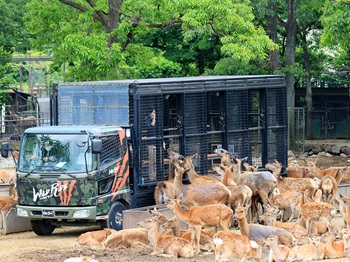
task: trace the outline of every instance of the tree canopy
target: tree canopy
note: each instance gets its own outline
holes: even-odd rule
[[[139,1],[135,0],[124,1],[116,0],[89,0],[83,1],[57,0],[53,1],[41,0],[31,0],[27,2],[28,12],[26,16],[26,25],[34,36],[33,43],[37,49],[47,50],[52,48],[54,68],[58,68],[67,62],[66,73],[66,80],[81,80],[114,79],[132,77],[143,72],[145,77],[152,74],[161,60],[166,72],[179,72],[183,75],[195,75],[202,74],[209,70],[213,73],[216,66],[221,64],[220,60],[232,59],[243,64],[266,60],[267,52],[275,47],[262,28],[254,24],[254,16],[249,1],[235,1],[223,0],[219,1],[197,0],[158,1],[150,0]],[[170,37],[167,33],[173,32],[179,38],[176,46],[172,46],[174,52],[186,52],[189,59],[193,64],[193,68],[187,68],[178,61],[170,61],[171,54],[167,42],[162,45],[154,45],[154,41],[148,43],[144,41],[159,36],[158,41],[168,41]],[[198,50],[202,50],[213,49],[209,54],[219,53],[219,59],[214,63],[206,63],[199,59],[206,59],[198,54]],[[159,69],[156,75],[161,75]],[[204,67],[199,71],[200,66]]]

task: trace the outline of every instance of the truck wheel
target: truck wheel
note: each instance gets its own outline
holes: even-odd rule
[[[32,220],[31,222],[31,226],[33,230],[36,234],[40,236],[43,235],[49,235],[53,232],[56,227],[49,222],[51,221],[45,220]]]
[[[109,212],[108,219],[108,227],[117,230],[122,230],[123,228],[123,216],[122,211],[127,209],[125,207],[121,202],[117,201],[116,201],[112,206]]]

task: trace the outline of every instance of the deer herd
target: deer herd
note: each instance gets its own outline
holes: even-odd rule
[[[78,238],[74,245],[105,248],[138,247],[149,249],[152,255],[167,257],[179,257],[190,258],[200,254],[215,254],[215,261],[219,262],[228,260],[283,261],[305,261],[338,258],[350,258],[350,197],[337,193],[339,182],[350,180],[350,167],[332,167],[325,169],[319,169],[315,162],[311,162],[305,167],[290,166],[285,169],[287,176],[282,175],[282,165],[276,161],[268,163],[262,171],[247,164],[245,159],[235,158],[233,154],[223,149],[219,149],[214,152],[220,157],[220,165],[214,168],[217,177],[196,174],[193,162],[197,155],[185,157],[169,149],[169,180],[158,182],[154,194],[156,204],[166,204],[168,209],[173,210],[174,216],[167,217],[156,209],[149,210],[150,217],[138,223],[136,228],[119,230],[107,229],[83,233]],[[15,205],[16,195],[9,197],[0,197],[1,216],[6,217],[6,212]],[[333,220],[338,210],[344,222],[342,226],[336,225]],[[179,227],[180,222],[187,224],[187,229]],[[187,184],[183,179],[185,175],[188,179]]]

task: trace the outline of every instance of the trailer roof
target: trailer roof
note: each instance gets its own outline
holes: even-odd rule
[[[228,76],[230,75],[223,76],[206,76],[186,77],[164,78],[156,78],[138,79],[116,80],[91,81],[83,82],[74,82],[60,83],[60,86],[69,85],[67,86],[78,85],[84,85],[88,84],[95,85],[122,85],[136,83],[140,85],[159,84],[183,83],[190,82],[199,82],[199,81],[203,82],[207,81],[238,80],[246,80],[271,79],[275,79],[284,78],[284,75],[240,75]]]
[[[73,134],[80,133],[86,133],[86,132],[94,134],[94,135],[103,133],[107,133],[116,132],[117,130],[122,129],[121,127],[109,126],[104,126],[90,125],[92,126],[84,125],[71,125],[69,126],[43,126],[28,128],[25,132],[26,134],[30,134],[32,133],[36,134],[40,133],[49,134],[70,134],[75,133]]]

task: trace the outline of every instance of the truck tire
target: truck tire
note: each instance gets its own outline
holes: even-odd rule
[[[108,227],[117,230],[122,230],[123,228],[123,216],[122,211],[127,209],[125,207],[121,202],[117,201],[116,201],[112,206],[109,212],[108,219]]]
[[[31,226],[33,230],[36,234],[40,236],[45,235],[49,235],[53,232],[56,227],[49,222],[51,221],[45,220],[32,220],[31,222]]]

